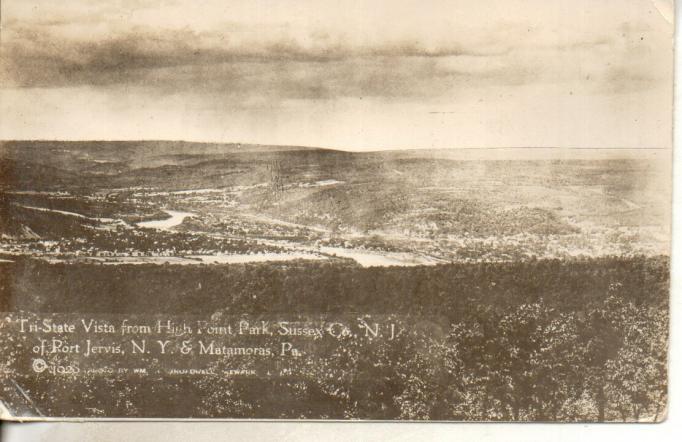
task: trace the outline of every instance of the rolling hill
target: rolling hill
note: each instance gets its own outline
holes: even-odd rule
[[[670,215],[665,153],[656,151],[625,151],[541,149],[481,149],[350,152],[305,147],[151,141],[119,142],[5,141],[0,145],[0,228],[8,237],[25,238],[26,227],[40,237],[75,239],[84,231],[106,230],[124,238],[139,230],[139,221],[163,218],[166,210],[182,210],[195,215],[173,229],[195,235],[255,241],[277,241],[277,247],[288,246],[283,241],[295,242],[297,250],[314,244],[410,252],[448,260],[469,257],[507,259],[521,250],[521,256],[562,254],[655,253],[667,251]]]

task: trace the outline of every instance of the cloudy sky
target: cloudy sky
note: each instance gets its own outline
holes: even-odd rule
[[[397,148],[532,146],[583,147],[670,147],[672,119],[672,7],[670,1],[658,0],[389,0],[255,0],[241,1],[219,0],[2,0],[0,59],[0,139],[172,139],[306,145],[359,150]]]

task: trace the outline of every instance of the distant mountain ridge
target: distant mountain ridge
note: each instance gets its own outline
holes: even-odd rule
[[[228,143],[163,140],[39,140],[0,140],[0,158],[18,149],[36,149],[72,147],[82,151],[102,152],[114,148],[130,154],[134,152],[158,155],[207,154],[220,154],[240,152],[272,152],[305,151],[345,152],[350,154],[369,155],[429,156],[439,158],[464,159],[531,159],[535,156],[545,160],[547,155],[559,159],[563,157],[575,159],[579,157],[601,159],[645,157],[651,158],[664,157],[673,149],[657,148],[627,148],[623,147],[603,148],[580,147],[576,148],[554,147],[463,147],[441,148],[381,149],[356,150],[314,146],[263,144],[232,142]],[[522,152],[521,158],[517,155]]]
[[[82,247],[78,241],[85,237],[111,245],[122,244],[116,234],[135,242],[150,236],[134,229],[139,220],[164,219],[166,209],[196,214],[167,236],[175,238],[173,248],[181,250],[186,245],[175,237],[183,232],[215,251],[212,234],[223,235],[225,241],[250,241],[255,238],[268,241],[267,247],[290,247],[292,237],[309,248],[325,240],[327,245],[347,244],[351,248],[373,247],[383,251],[418,252],[439,259],[504,259],[518,255],[561,256],[578,250],[590,256],[637,251],[663,250],[668,241],[670,212],[668,150],[463,149],[356,152],[306,147],[151,141],[102,142],[18,141],[3,142],[0,157],[0,233],[26,238],[25,225],[42,238],[74,238],[69,247]],[[121,220],[124,224],[88,222],[64,212],[95,218]],[[121,230],[122,224],[134,230]]]

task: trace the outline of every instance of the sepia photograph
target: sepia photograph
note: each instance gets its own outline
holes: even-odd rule
[[[0,77],[0,416],[3,420],[134,419],[503,422],[662,422],[668,414],[668,348],[672,203],[674,7],[671,1],[451,0],[254,1],[210,0],[3,0],[1,4]]]

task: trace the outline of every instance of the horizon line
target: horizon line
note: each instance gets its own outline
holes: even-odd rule
[[[156,142],[198,144],[219,145],[235,145],[281,147],[324,150],[344,152],[367,153],[408,151],[430,151],[439,150],[446,151],[469,150],[494,150],[517,149],[536,150],[540,149],[565,150],[673,150],[673,147],[630,147],[614,146],[592,147],[566,146],[475,146],[443,147],[383,148],[370,148],[366,149],[325,147],[308,145],[286,144],[270,144],[235,141],[198,141],[178,139],[83,139],[76,140],[70,139],[39,139],[0,139],[0,143],[17,142],[35,142],[42,143],[46,142],[69,143],[121,143]]]

